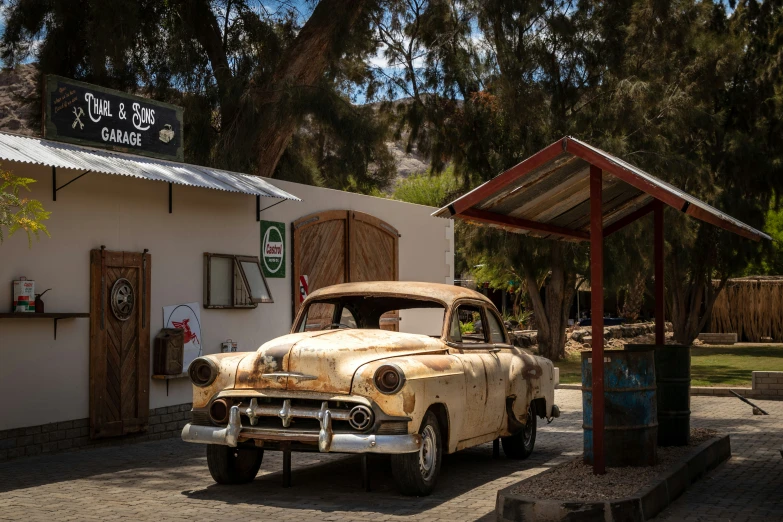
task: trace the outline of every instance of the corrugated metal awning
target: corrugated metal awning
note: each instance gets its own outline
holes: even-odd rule
[[[273,185],[260,177],[206,167],[168,161],[62,143],[43,139],[0,132],[0,160],[43,165],[52,167],[126,176],[181,185],[204,188],[298,201],[299,198]]]
[[[459,218],[534,236],[571,240],[588,240],[590,227],[590,166],[594,165],[603,171],[602,217],[604,230],[607,235],[633,219],[651,211],[654,200],[658,200],[691,216],[753,240],[772,239],[768,235],[722,212],[677,188],[618,158],[572,137],[565,137],[435,212],[434,216]]]

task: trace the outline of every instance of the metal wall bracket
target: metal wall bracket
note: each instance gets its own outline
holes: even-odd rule
[[[92,171],[88,170],[59,187],[57,187],[57,180],[56,167],[52,167],[52,201],[57,201],[57,192],[79,179],[85,175]]]
[[[281,200],[273,204],[263,208],[264,209],[260,208],[260,200],[261,196],[256,196],[256,221],[260,221],[261,215],[260,217],[261,212],[262,212],[271,208],[288,200],[282,199]]]

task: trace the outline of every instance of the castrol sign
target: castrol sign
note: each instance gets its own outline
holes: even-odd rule
[[[285,224],[279,222],[261,221],[261,257],[264,276],[268,278],[281,278],[285,277]]]

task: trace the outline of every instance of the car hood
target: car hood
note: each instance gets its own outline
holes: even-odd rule
[[[446,347],[441,340],[422,335],[382,330],[356,329],[335,330],[289,334],[270,341],[261,346],[258,351],[244,358],[237,369],[236,388],[255,388],[278,389],[346,394],[350,393],[353,376],[356,370],[364,364],[383,358],[444,351]]]

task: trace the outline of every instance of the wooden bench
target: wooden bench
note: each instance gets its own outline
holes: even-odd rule
[[[734,345],[737,341],[737,333],[702,333],[697,337],[700,341],[707,344],[724,345]]]

